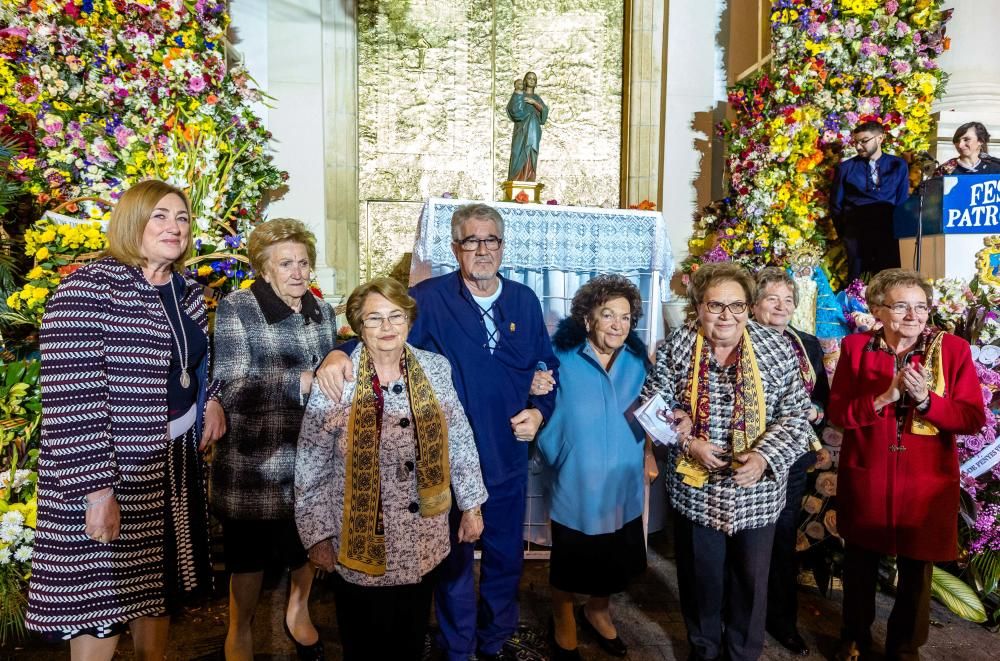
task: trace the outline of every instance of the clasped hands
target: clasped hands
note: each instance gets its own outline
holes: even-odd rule
[[[920,404],[929,397],[929,385],[930,373],[924,365],[918,365],[906,364],[895,374],[887,390],[876,398],[874,407],[878,410],[889,404],[895,403],[901,399],[904,392],[910,396],[914,403]]]
[[[685,447],[688,455],[710,471],[716,471],[727,467],[730,463],[723,457],[726,453],[726,449],[716,445],[704,438],[691,436],[693,425],[690,417],[684,410],[674,409],[671,416],[680,444]],[[754,485],[762,478],[768,467],[766,460],[757,452],[752,451],[736,455],[734,459],[738,465],[733,471],[733,480],[738,486],[747,487]]]

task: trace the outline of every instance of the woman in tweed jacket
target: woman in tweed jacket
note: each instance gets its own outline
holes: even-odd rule
[[[231,573],[229,628],[224,649],[228,660],[253,659],[252,624],[265,567],[275,565],[291,571],[291,586],[284,621],[287,635],[291,638],[301,659],[322,659],[322,645],[308,613],[308,598],[314,572],[294,526],[293,509],[294,469],[298,434],[315,367],[335,343],[335,321],[330,306],[309,292],[310,268],[315,262],[315,238],[300,221],[283,219],[262,223],[250,235],[248,249],[251,264],[259,275],[250,288],[229,294],[219,304],[214,338],[218,357],[214,377],[223,383],[222,402],[228,417],[229,433],[218,443],[213,461],[212,503],[223,520],[226,565]]]
[[[681,606],[694,659],[730,658],[734,661],[756,660],[763,650],[769,561],[776,521],[784,505],[788,470],[814,437],[807,415],[810,404],[792,348],[778,332],[748,321],[750,303],[754,300],[755,286],[750,274],[734,263],[705,264],[692,275],[688,292],[698,320],[672,332],[657,351],[655,367],[644,386],[644,396],[661,394],[679,429],[680,443],[671,450],[672,467],[668,470],[668,492],[675,512],[676,550]]]
[[[69,640],[73,658],[111,659],[120,633],[130,624],[137,658],[164,658],[170,613],[185,595],[212,588],[203,466],[198,452],[224,433],[224,416],[215,398],[219,387],[207,378],[210,359],[202,287],[179,274],[191,249],[189,204],[184,192],[160,181],[144,181],[125,192],[113,212],[108,228],[108,257],[83,267],[64,279],[48,304],[41,331],[43,409],[37,524],[26,626],[51,637]]]
[[[402,284],[388,278],[377,278],[356,289],[347,301],[347,319],[362,340],[351,355],[356,380],[346,383],[340,401],[331,401],[318,388],[311,399],[302,426],[295,472],[295,517],[303,542],[315,564],[333,573],[336,613],[346,661],[374,659],[417,660],[421,658],[434,584],[432,571],[450,554],[449,511],[455,511],[458,542],[476,542],[484,528],[480,507],[487,497],[473,434],[452,382],[450,362],[443,356],[411,347],[404,341],[418,310]],[[458,510],[452,510],[452,493]]]

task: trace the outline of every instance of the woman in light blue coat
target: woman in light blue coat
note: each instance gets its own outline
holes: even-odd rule
[[[646,568],[645,536],[643,526],[644,480],[654,478],[657,471],[642,429],[633,415],[649,364],[646,348],[634,330],[641,313],[641,298],[637,287],[621,275],[600,275],[583,286],[573,298],[570,317],[562,321],[552,341],[560,364],[560,380],[555,411],[538,439],[538,448],[553,477],[550,484],[552,532],[550,579],[553,595],[553,659],[578,659],[573,593],[590,595],[577,614],[583,626],[592,632],[605,652],[622,657],[628,650],[618,635],[609,610],[609,595],[625,590],[630,580]]]

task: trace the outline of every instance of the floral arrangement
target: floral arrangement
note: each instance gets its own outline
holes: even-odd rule
[[[21,289],[10,296],[6,302],[10,311],[5,317],[8,321],[40,325],[45,303],[62,278],[80,267],[85,260],[97,256],[106,246],[106,238],[102,229],[102,222],[107,214],[102,215],[98,207],[92,205],[91,213],[95,221],[79,224],[55,223],[45,216],[26,231],[24,237],[26,255],[35,259],[35,265],[25,276],[26,282]]]
[[[684,268],[690,272],[701,262],[735,260],[755,269],[768,264],[786,264],[800,246],[825,245],[835,236],[828,214],[828,196],[834,168],[842,157],[853,155],[849,145],[851,127],[868,120],[878,120],[887,128],[887,148],[905,154],[929,148],[931,103],[942,93],[945,77],[934,59],[949,46],[943,28],[951,13],[940,10],[942,0],[773,0],[771,4],[772,67],[731,87],[728,100],[736,118],[717,127],[728,144],[729,196],[698,213]],[[825,263],[836,286],[843,259],[836,249],[826,251]]]
[[[42,208],[76,202],[84,219],[99,216],[131,185],[146,178],[160,178],[186,191],[191,199],[197,254],[191,264],[205,281],[229,288],[247,271],[239,257],[245,233],[260,219],[266,192],[280,187],[287,176],[272,165],[268,150],[269,135],[250,107],[264,97],[228,48],[225,36],[229,21],[225,3],[214,0],[0,0],[0,119],[25,147],[10,165],[10,175],[23,184]],[[34,289],[24,301],[36,300]]]
[[[0,644],[13,637],[24,635],[23,612],[25,604],[24,588],[29,577],[37,506],[36,493],[38,447],[41,416],[41,394],[39,380],[39,361],[26,362],[13,362],[0,366],[0,487]]]

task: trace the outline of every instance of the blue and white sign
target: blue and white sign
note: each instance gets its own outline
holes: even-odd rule
[[[1000,175],[962,175],[962,176],[943,176],[942,232],[946,234],[966,233],[973,234],[991,234],[1000,232]]]

